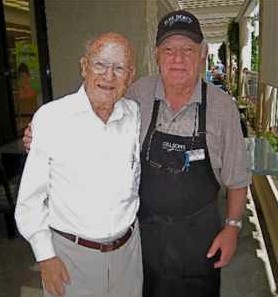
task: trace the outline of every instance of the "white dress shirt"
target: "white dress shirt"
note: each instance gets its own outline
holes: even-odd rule
[[[78,92],[44,105],[35,113],[32,123],[33,139],[24,170],[21,182],[15,214],[18,227],[21,233],[31,244],[37,261],[41,261],[55,256],[51,235],[50,227],[88,239],[103,241],[125,231],[135,219],[139,204],[138,190],[140,175],[140,148],[139,144],[140,118],[138,106],[134,101],[122,99],[116,103],[108,121],[105,125],[94,112],[82,85]]]

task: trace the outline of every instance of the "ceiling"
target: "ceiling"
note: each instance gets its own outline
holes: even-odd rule
[[[15,8],[22,10],[29,11],[29,2],[31,1],[27,0],[3,0],[4,5],[7,6]]]
[[[226,37],[228,25],[233,19],[237,18],[239,14],[243,11],[250,0],[178,0],[178,4],[180,8],[188,10],[195,15],[200,21],[205,38],[209,43],[216,43],[224,41]]]
[[[256,2],[259,0],[174,0],[174,2],[178,3],[178,6],[183,9],[187,9],[195,15],[197,16],[201,24],[207,42],[212,43],[218,43],[224,41],[226,37],[228,25],[231,21],[239,16],[251,2]],[[30,0],[3,0],[4,5],[22,10],[29,11],[29,4]]]

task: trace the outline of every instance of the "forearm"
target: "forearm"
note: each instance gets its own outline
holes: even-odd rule
[[[229,263],[235,252],[237,247],[237,242],[240,228],[232,223],[233,224],[225,224],[224,228],[218,234],[215,238],[206,256],[210,258],[215,255],[218,250],[221,250],[221,255],[220,260],[213,264],[215,268],[225,267]],[[228,217],[233,220],[241,220],[245,208],[247,188],[245,187],[238,189],[228,189],[228,197],[226,214],[226,218]]]
[[[227,194],[227,204],[226,217],[228,217],[232,219],[241,219],[245,209],[246,203],[247,187],[243,187],[245,188],[233,189],[228,189]]]

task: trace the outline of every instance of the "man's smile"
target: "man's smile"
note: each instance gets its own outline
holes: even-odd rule
[[[113,90],[116,88],[113,86],[104,85],[100,84],[97,84],[98,87],[104,90],[109,91]]]

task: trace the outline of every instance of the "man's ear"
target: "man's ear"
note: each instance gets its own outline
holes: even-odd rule
[[[129,86],[134,82],[135,78],[136,71],[135,67],[132,67],[132,68],[129,73],[129,77],[128,79],[127,86]]]
[[[89,65],[89,62],[87,58],[86,57],[82,57],[80,60],[80,67],[81,75],[84,79],[86,76]]]
[[[158,48],[156,47],[154,52],[154,56],[156,61],[157,66],[158,64]]]
[[[208,45],[206,44],[202,46],[202,54],[201,52],[202,57],[202,61],[205,65],[207,57],[208,53]]]

